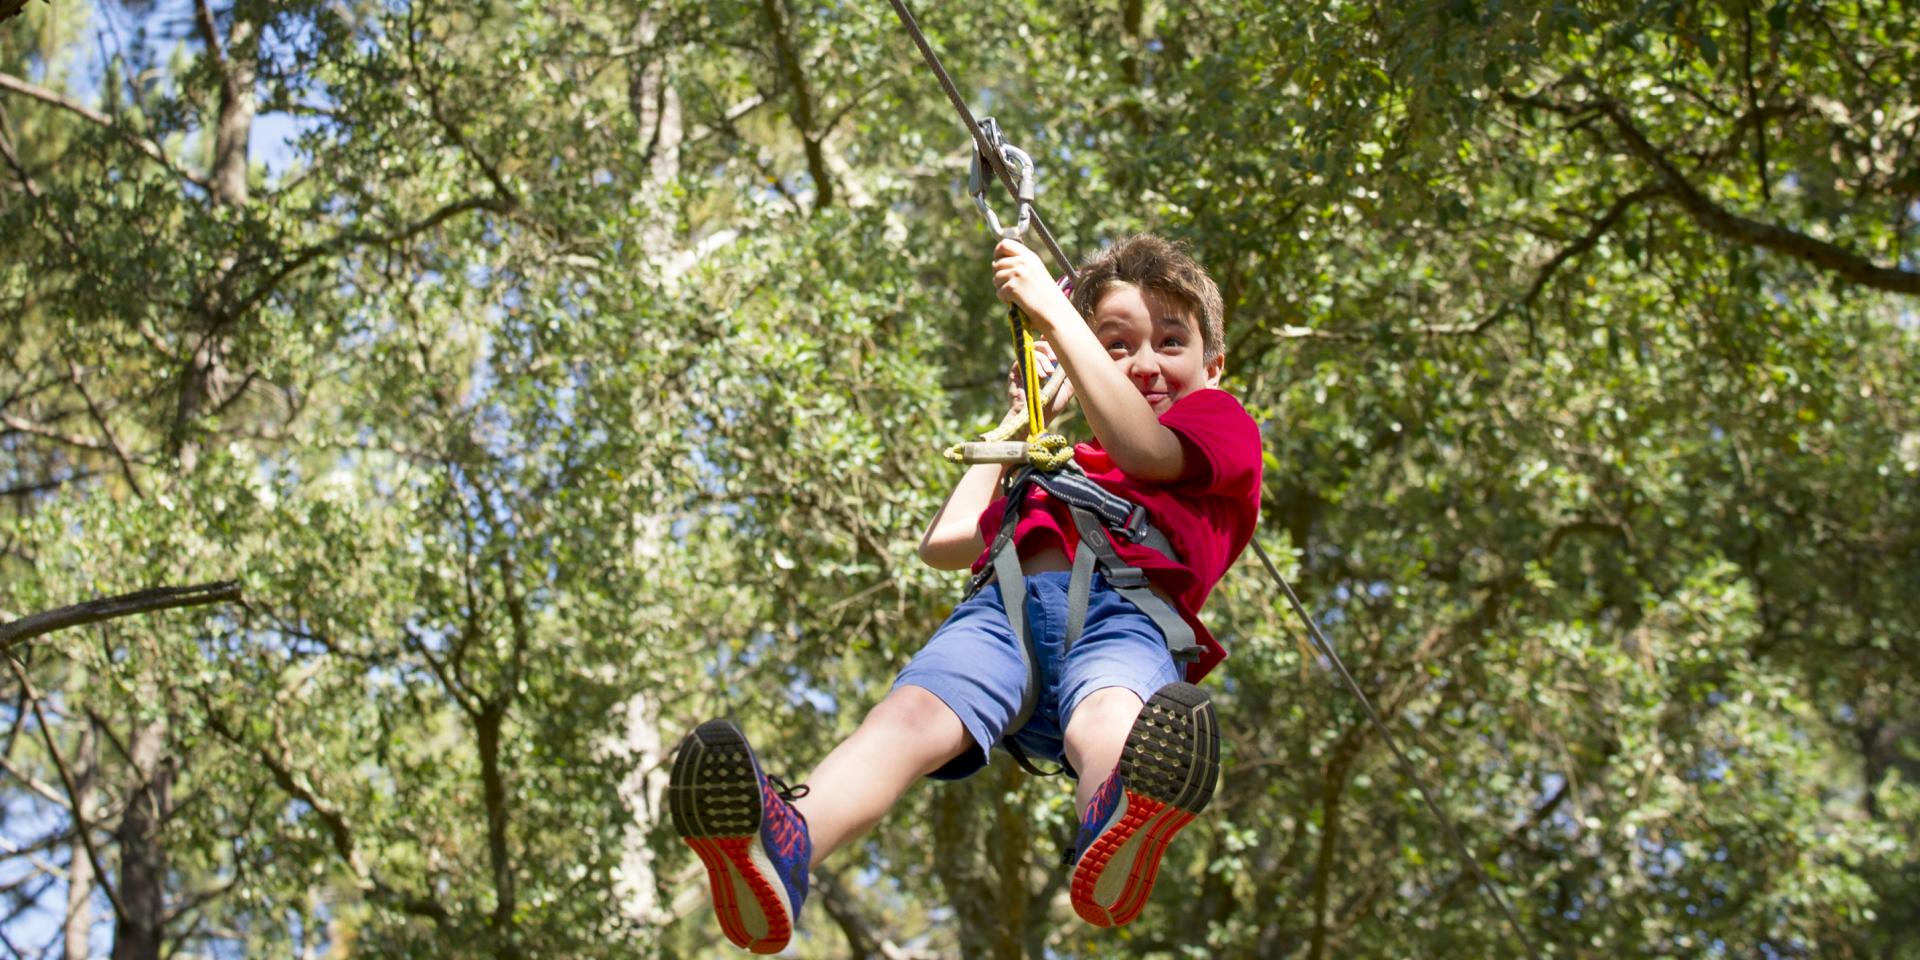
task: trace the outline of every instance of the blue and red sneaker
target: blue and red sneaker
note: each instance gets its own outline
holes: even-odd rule
[[[806,787],[788,788],[780,779],[762,774],[744,734],[730,721],[714,720],[701,724],[681,742],[668,786],[669,809],[675,829],[701,859],[707,871],[713,905],[723,931],[732,942],[757,954],[775,954],[787,945],[806,893],[812,846],[805,819],[789,801],[804,795]]]
[[[1070,889],[1075,911],[1086,921],[1101,928],[1127,924],[1141,912],[1153,887],[1161,857],[1172,837],[1205,808],[1216,788],[1219,771],[1219,734],[1216,718],[1207,693],[1189,683],[1177,682],[1161,688],[1147,701],[1130,731],[1117,767],[1097,792],[1084,816],[1075,851]]]

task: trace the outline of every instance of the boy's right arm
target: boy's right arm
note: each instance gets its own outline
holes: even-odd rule
[[[968,568],[987,546],[979,530],[979,517],[995,497],[1004,467],[997,464],[976,464],[969,467],[929,524],[919,548],[919,555],[924,562],[937,569],[955,570]]]

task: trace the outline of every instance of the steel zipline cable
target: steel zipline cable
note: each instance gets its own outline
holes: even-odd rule
[[[930,46],[914,17],[902,0],[890,0],[893,7],[965,125],[978,153],[988,157],[992,167],[1010,194],[1018,195],[1019,189],[1001,154],[983,133],[980,124],[966,104],[957,87]],[[1058,265],[1069,279],[1077,283],[1077,272],[1057,243],[1038,209],[1033,208],[1032,224]]]
[[[1307,627],[1319,652],[1326,657],[1361,705],[1369,720],[1389,748],[1402,774],[1413,783],[1425,806],[1440,824],[1451,846],[1497,905],[1528,957],[1538,960],[1538,954],[1524,932],[1504,893],[1491,881],[1459,835],[1452,821],[1437,804],[1425,783],[1386,726],[1369,698],[1351,675],[1341,658],[1326,639],[1289,584],[1279,572],[1256,538],[1249,541],[1259,559],[1274,581],[1281,587],[1294,611]]]
[[[1319,654],[1325,657],[1364,710],[1366,717],[1388,747],[1402,775],[1413,784],[1428,811],[1439,823],[1450,846],[1498,907],[1514,936],[1530,959],[1539,960],[1539,954],[1526,934],[1506,896],[1486,873],[1459,834],[1451,818],[1440,807],[1422,777],[1401,748],[1372,703],[1284,577],[1275,566],[1256,536],[1249,541],[1262,565],[1283,592],[1295,613],[1306,627]],[[889,1],[973,138],[976,152],[987,157],[1010,194],[1019,191],[998,150],[993,149],[950,75],[945,70],[903,0]],[[1033,224],[1058,265],[1072,282],[1078,283],[1078,273],[1052,237],[1037,207],[1032,212]]]

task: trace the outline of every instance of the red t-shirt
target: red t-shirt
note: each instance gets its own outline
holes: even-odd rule
[[[1212,589],[1249,542],[1255,527],[1261,495],[1262,445],[1258,426],[1236,398],[1219,389],[1201,389],[1179,399],[1158,421],[1181,438],[1186,451],[1182,478],[1167,485],[1128,478],[1097,441],[1075,447],[1075,461],[1097,484],[1147,509],[1152,522],[1165,534],[1182,562],[1175,563],[1148,547],[1113,539],[1120,558],[1144,571],[1193,628],[1203,653],[1186,667],[1188,681],[1197,682],[1226,657],[1226,652],[1196,616]],[[1055,546],[1072,559],[1078,543],[1069,509],[1034,484],[1015,534],[1016,549],[1023,558]],[[1006,508],[1006,498],[996,498],[982,513],[979,526],[986,543],[992,545]],[[977,573],[989,560],[985,551],[972,567]]]

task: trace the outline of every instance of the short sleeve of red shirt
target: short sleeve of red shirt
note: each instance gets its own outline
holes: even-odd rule
[[[1187,669],[1188,680],[1196,682],[1227,656],[1196,616],[1212,589],[1251,540],[1257,519],[1261,491],[1262,449],[1258,426],[1237,399],[1220,389],[1203,389],[1181,398],[1160,417],[1160,423],[1180,437],[1188,460],[1182,478],[1166,485],[1127,477],[1096,442],[1077,446],[1074,459],[1094,482],[1144,507],[1180,557],[1177,563],[1146,546],[1115,542],[1122,559],[1142,569],[1193,626],[1203,652]],[[1070,556],[1078,543],[1064,531],[1071,528],[1071,521],[1036,489],[1015,533],[1023,556],[1029,552],[1029,537],[1061,545]],[[1004,503],[996,500],[982,515],[982,534],[990,545],[1004,510]]]

